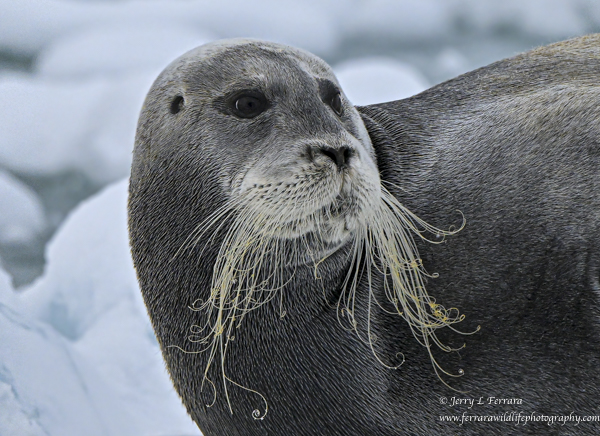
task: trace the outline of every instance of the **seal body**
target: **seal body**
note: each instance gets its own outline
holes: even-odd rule
[[[599,364],[600,218],[600,36],[593,35],[545,47],[491,65],[436,86],[409,99],[352,109],[327,65],[310,54],[280,45],[248,40],[227,41],[198,48],[171,64],[155,82],[146,100],[138,126],[130,186],[129,223],[132,253],[144,299],[173,382],[189,413],[205,435],[371,435],[438,434],[460,430],[460,434],[563,434],[558,417],[597,415],[600,390]],[[423,220],[438,226],[461,225],[460,210],[467,221],[464,229],[437,245],[415,239],[424,267],[440,276],[425,280],[430,296],[467,314],[459,330],[475,333],[464,337],[450,328],[439,329],[439,340],[461,351],[449,352],[420,344],[402,316],[391,314],[384,295],[391,279],[376,271],[365,274],[360,256],[351,256],[352,242],[381,186]],[[277,298],[266,298],[227,334],[226,353],[212,355],[200,331],[207,315],[195,305],[215,298],[214,279],[225,246],[239,251],[227,229],[233,219],[243,236],[244,220],[235,221],[238,214],[257,224],[266,215],[281,243],[262,252],[279,268],[253,267],[257,275],[277,278]],[[345,328],[335,303],[346,296],[349,281],[354,283],[352,329]],[[571,434],[597,434],[598,425],[565,423]],[[432,367],[432,358],[450,374],[437,377]],[[197,232],[212,216],[210,233]],[[245,207],[227,209],[229,203]],[[498,420],[476,418],[495,415]],[[223,340],[219,330],[212,337]]]

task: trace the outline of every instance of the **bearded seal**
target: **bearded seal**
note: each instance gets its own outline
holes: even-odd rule
[[[188,411],[204,435],[370,435],[439,434],[460,428],[461,434],[558,434],[567,427],[573,434],[598,434],[597,422],[583,422],[598,414],[600,347],[598,322],[600,199],[600,36],[592,35],[540,48],[490,65],[441,84],[408,99],[353,108],[326,62],[302,50],[257,40],[228,40],[201,46],[176,60],[157,78],[146,99],[139,120],[130,182],[129,225],[131,248],[141,290],[172,381]]]

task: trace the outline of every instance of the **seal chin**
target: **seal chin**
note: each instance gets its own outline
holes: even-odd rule
[[[293,263],[297,264],[317,262],[333,253],[348,243],[352,238],[359,221],[353,214],[340,212],[335,215],[328,213],[310,215],[279,226],[277,234],[271,235],[275,238],[295,246],[296,259]]]
[[[304,254],[300,256],[296,259],[296,265],[315,265],[340,250],[347,245],[353,240],[353,234],[349,232],[345,232],[341,238],[336,239],[324,240],[319,236],[317,236],[313,233],[308,234],[303,237],[302,243],[305,247]]]
[[[300,253],[304,253],[296,259],[297,264],[316,264],[344,247],[354,240],[359,229],[365,226],[367,219],[365,209],[358,204],[362,203],[356,199],[342,199],[338,196],[330,205],[322,207],[319,211],[300,220],[304,225],[302,229],[296,228],[295,234],[289,239],[292,243],[301,248]]]

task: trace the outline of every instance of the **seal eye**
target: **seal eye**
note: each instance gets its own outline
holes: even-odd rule
[[[330,101],[329,104],[330,106],[338,116],[342,116],[343,108],[341,96],[339,92],[337,92],[332,96]]]
[[[343,104],[340,90],[331,80],[325,79],[318,79],[319,91],[322,100],[326,105],[330,106],[337,116],[341,116],[343,112]]]
[[[184,102],[184,98],[181,96],[175,96],[171,103],[170,110],[171,114],[177,114],[182,109]]]
[[[235,115],[241,118],[252,118],[257,116],[266,110],[268,105],[265,96],[259,93],[244,93],[234,98],[232,110]]]

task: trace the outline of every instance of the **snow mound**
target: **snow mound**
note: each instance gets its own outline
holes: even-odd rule
[[[40,201],[36,194],[27,186],[5,171],[0,170],[0,212],[0,245],[21,245],[31,243],[42,236],[46,226],[45,214]]]
[[[173,434],[200,435],[199,431],[187,415],[169,380],[141,298],[129,252],[126,219],[127,180],[108,188],[99,195],[81,204],[66,221],[49,246],[47,273],[29,288],[18,294],[11,290],[6,276],[0,275],[0,429],[11,429],[9,435],[35,435],[63,436],[98,435],[125,436],[151,434]]]
[[[97,26],[56,39],[37,59],[37,71],[46,76],[82,76],[110,74],[111,75],[128,73],[141,70],[154,70],[156,75],[173,60],[185,52],[214,39],[214,36],[173,23],[148,26],[139,26],[133,27],[129,24],[114,24]]]
[[[16,173],[40,176],[52,176],[71,171],[80,172],[100,186],[127,176],[129,171],[137,118],[146,93],[155,77],[155,72],[125,76],[117,80],[110,80],[103,77],[80,81],[62,81],[39,79],[34,76],[24,74],[5,76],[0,81],[0,100],[8,103],[0,107],[0,163]]]
[[[344,92],[351,102],[356,105],[365,105],[406,98],[427,89],[429,85],[423,75],[413,67],[388,58],[362,58],[348,61],[335,66],[334,71]]]
[[[384,35],[395,40],[425,40],[439,37],[451,32],[453,24],[452,9],[452,3],[445,0],[427,0],[409,1],[387,0],[373,0],[366,2],[356,2],[351,9],[340,4],[340,9],[347,9],[346,17],[340,24],[345,36],[359,35],[368,36],[379,36]]]
[[[174,2],[170,0],[155,1],[137,0],[125,2],[68,2],[56,0],[0,0],[0,48],[33,55],[41,51],[57,38],[74,33],[81,29],[117,24],[128,26],[133,29],[140,26],[155,27],[166,25],[194,27],[211,32],[221,38],[245,36],[269,39],[298,46],[320,54],[331,52],[338,44],[333,17],[321,12],[319,5],[304,4],[289,0],[263,0],[257,4],[243,0],[231,0],[224,2],[204,0]]]
[[[456,10],[457,15],[470,29],[480,33],[499,32],[497,33],[519,32],[529,35],[557,40],[587,33],[597,26],[600,10],[600,4],[594,0],[504,0],[500,2],[483,2],[475,0],[459,0]]]

